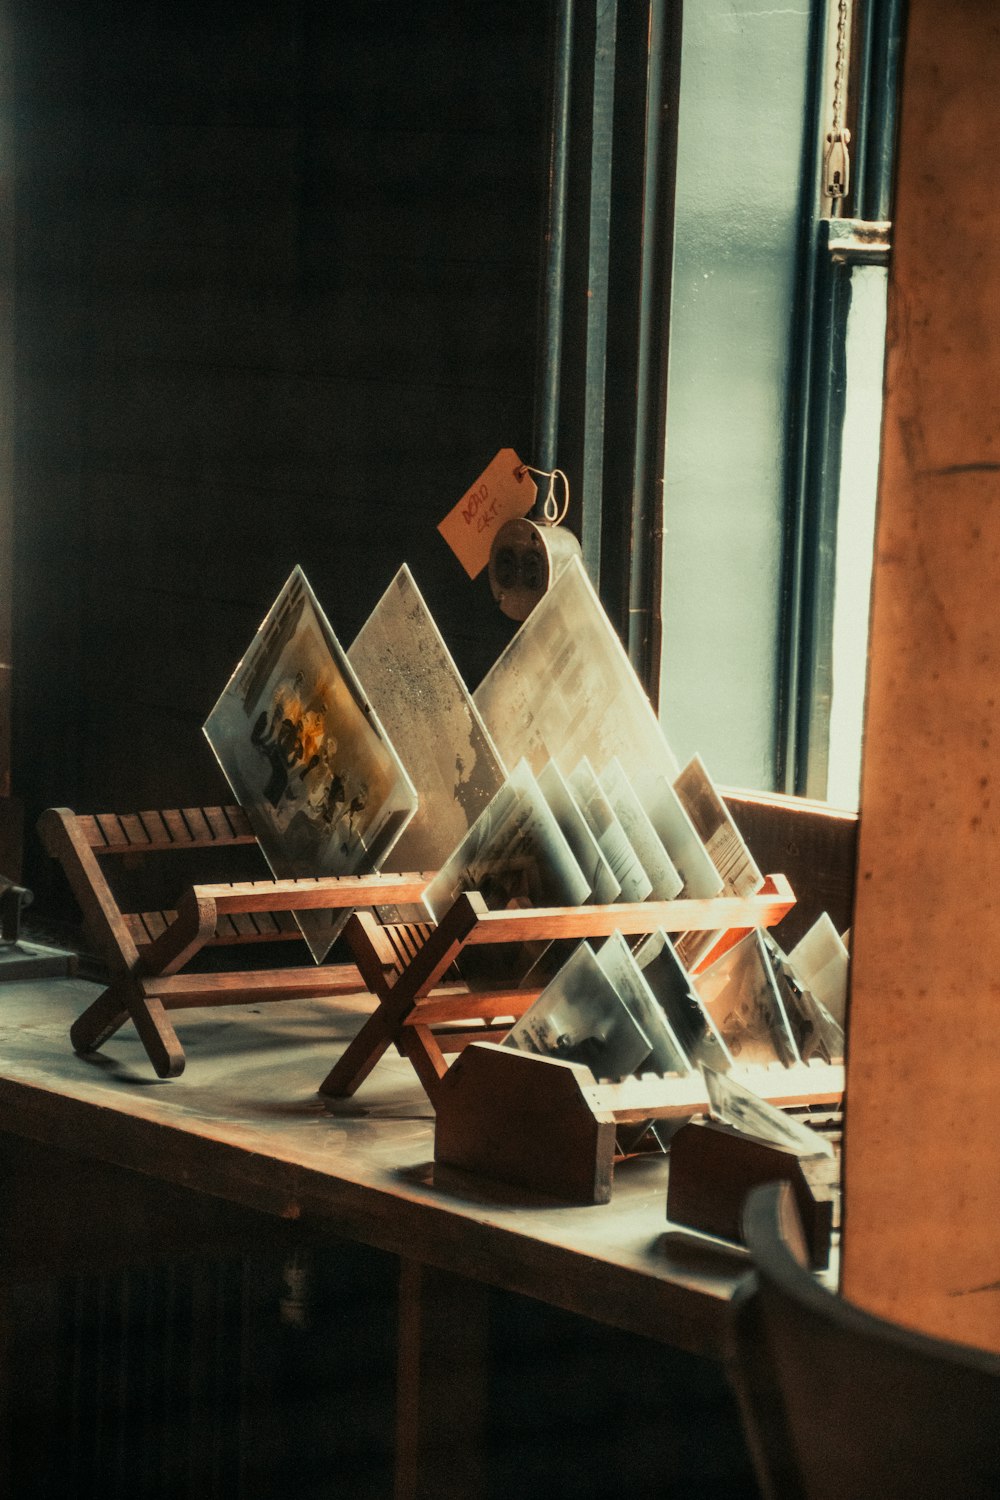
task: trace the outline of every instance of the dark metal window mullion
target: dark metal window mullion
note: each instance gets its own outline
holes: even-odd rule
[[[846,331],[851,302],[851,263],[871,258],[863,244],[835,257],[831,254],[833,227],[816,214],[808,160],[804,170],[804,218],[799,299],[793,326],[792,383],[798,397],[789,424],[783,626],[779,648],[782,693],[779,712],[777,784],[788,792],[822,798],[826,794],[830,715],[833,683],[832,644],[841,445],[846,389]],[[903,0],[859,6],[859,40],[854,71],[853,196],[861,233],[889,217],[898,66]],[[813,105],[817,155],[821,142],[820,122],[823,31],[820,16],[813,42],[815,93]]]
[[[825,411],[827,404],[826,380],[829,369],[829,351],[824,351],[821,333],[823,288],[818,272],[820,238],[816,199],[822,166],[823,63],[827,21],[825,4],[814,10],[809,47],[811,83],[808,103],[812,126],[803,149],[799,262],[790,354],[788,430],[786,452],[784,545],[782,567],[783,593],[778,652],[779,695],[775,739],[775,785],[787,793],[803,793],[803,762],[808,750],[800,704],[811,702],[813,669],[812,652],[815,635],[814,502],[811,487],[812,442],[817,410]]]

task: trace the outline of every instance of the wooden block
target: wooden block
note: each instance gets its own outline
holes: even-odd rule
[[[839,1162],[826,1156],[801,1159],[790,1149],[757,1141],[715,1121],[688,1123],[672,1138],[666,1215],[671,1222],[734,1241],[742,1242],[741,1216],[750,1189],[767,1182],[781,1180],[790,1182],[802,1222],[810,1262],[816,1270],[827,1267],[838,1193]]]
[[[435,1161],[576,1203],[610,1202],[615,1144],[614,1116],[592,1110],[583,1090],[594,1082],[589,1070],[580,1065],[524,1053],[478,1040],[465,1048],[442,1079],[436,1094]]]

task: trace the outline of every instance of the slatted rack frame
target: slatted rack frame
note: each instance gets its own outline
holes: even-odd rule
[[[619,1128],[657,1121],[678,1123],[710,1111],[709,1096],[703,1074],[632,1077],[621,1081],[598,1081],[584,1065],[478,1042],[464,1051],[445,1075],[436,1099],[435,1162],[572,1202],[607,1203],[611,1198]],[[844,1087],[844,1064],[813,1061],[789,1066],[733,1067],[733,1075],[751,1091],[781,1108],[840,1110]]]
[[[354,965],[314,965],[209,974],[179,972],[207,945],[266,941],[301,936],[290,913],[295,910],[334,910],[385,903],[418,903],[429,878],[427,874],[372,875],[189,885],[173,909],[149,912],[123,912],[101,866],[110,859],[255,845],[257,839],[243,810],[234,806],[209,806],[119,814],[79,815],[63,807],[44,811],[37,827],[46,850],[61,864],[83,915],[88,934],[108,966],[111,982],[71,1027],[73,1049],[84,1054],[101,1048],[127,1020],[132,1019],[156,1073],[162,1078],[177,1077],[185,1067],[185,1053],[167,1014],[168,1010],[350,993],[362,985]]]
[[[544,909],[490,911],[479,892],[461,894],[436,927],[407,928],[383,926],[368,912],[354,912],[344,931],[363,980],[379,1003],[319,1087],[322,1094],[339,1099],[353,1094],[392,1044],[409,1058],[432,1104],[436,1102],[449,1067],[447,1057],[474,1041],[499,1041],[537,997],[538,989],[498,989],[470,992],[464,984],[442,984],[465,945],[608,937],[617,931],[629,938],[662,930],[671,933],[698,931],[721,933],[704,962],[716,957],[756,927],[773,927],[792,909],[796,899],[787,879],[781,874],[767,876],[760,892],[749,897],[726,897]]]

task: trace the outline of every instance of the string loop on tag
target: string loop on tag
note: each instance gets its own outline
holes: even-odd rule
[[[570,489],[567,475],[559,468],[547,471],[522,463],[515,472],[517,478],[527,472],[548,479],[549,485],[542,507],[543,517],[547,525],[554,526],[560,525],[565,519],[568,513],[570,501]],[[563,489],[563,496],[561,508],[557,503],[555,496],[555,482],[557,478],[561,480]]]

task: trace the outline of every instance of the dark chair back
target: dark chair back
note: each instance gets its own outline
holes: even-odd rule
[[[763,1493],[770,1500],[848,1500],[869,1496],[884,1500],[1000,1498],[1000,1357],[915,1333],[862,1311],[821,1286],[805,1267],[794,1204],[787,1185],[774,1183],[756,1189],[747,1200],[743,1227],[755,1269],[735,1294],[730,1329],[730,1372]]]

